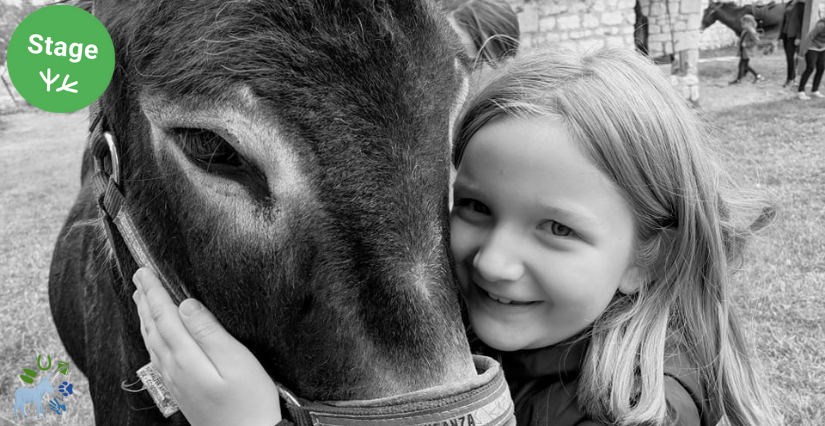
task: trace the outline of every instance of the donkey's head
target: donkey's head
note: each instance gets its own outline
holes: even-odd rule
[[[142,236],[176,286],[184,286],[214,312],[224,325],[256,354],[273,377],[310,399],[360,399],[395,394],[453,381],[473,373],[459,317],[447,246],[448,131],[451,112],[465,79],[457,60],[462,48],[430,2],[409,0],[328,0],[284,2],[273,0],[127,0],[95,3],[94,11],[112,34],[118,67],[99,104],[108,128],[116,135],[121,152],[124,194],[132,205]]]

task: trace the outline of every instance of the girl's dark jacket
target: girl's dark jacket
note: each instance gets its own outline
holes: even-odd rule
[[[589,419],[579,408],[576,397],[581,366],[590,339],[578,339],[571,343],[564,343],[540,349],[511,352],[501,352],[487,347],[469,332],[471,344],[474,350],[498,360],[502,365],[514,401],[517,426],[607,426],[602,423]],[[695,370],[689,368],[685,357],[679,353],[668,357],[665,363],[665,386],[666,398],[673,426],[715,426],[720,419],[720,415],[714,412],[704,403],[705,395]]]

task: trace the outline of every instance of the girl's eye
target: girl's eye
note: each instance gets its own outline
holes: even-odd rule
[[[490,210],[487,206],[480,202],[476,200],[472,199],[460,198],[454,199],[454,209],[458,209],[462,212],[473,214],[485,215],[489,215],[491,214]]]
[[[175,137],[184,153],[198,166],[207,171],[212,167],[239,167],[243,165],[241,158],[235,149],[223,138],[210,130],[190,128],[173,128],[169,132]]]
[[[569,236],[573,234],[573,230],[570,228],[560,223],[555,221],[551,221],[550,230],[552,234],[558,236],[565,237]]]

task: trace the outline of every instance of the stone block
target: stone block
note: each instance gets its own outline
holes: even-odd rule
[[[626,41],[625,41],[623,37],[614,36],[610,36],[605,38],[605,43],[608,45],[618,47],[627,47]]]
[[[702,10],[702,0],[682,0],[679,8],[679,12],[683,14],[692,14],[694,13],[701,14]]]
[[[555,43],[560,42],[562,38],[560,33],[556,32],[550,32],[545,34],[545,42],[550,42]]]
[[[594,14],[584,14],[581,19],[581,23],[582,27],[587,28],[595,28],[601,26],[598,17]],[[603,24],[608,25],[607,23],[603,22]]]
[[[545,32],[549,32],[553,31],[556,27],[556,18],[551,16],[547,17],[544,17],[539,20],[538,25],[540,31]]]
[[[622,39],[625,46],[629,47],[630,48],[635,48],[635,39],[633,35],[624,35]]]
[[[579,29],[581,26],[580,17],[577,15],[569,15],[565,16],[559,16],[557,19],[557,25],[560,30],[570,30]]]
[[[613,11],[611,12],[607,12],[601,15],[601,21],[602,25],[620,25],[624,23],[629,24],[632,29],[631,21],[626,22],[625,17],[621,12],[617,11]]]
[[[528,3],[524,5],[524,8],[519,15],[519,20],[520,32],[525,33],[536,32],[540,30],[539,23],[539,11],[535,4]]]
[[[522,34],[520,40],[519,44],[519,48],[520,52],[525,51],[530,49],[534,46],[533,39],[532,35],[528,34]]]
[[[542,16],[559,15],[568,12],[568,7],[566,2],[550,2],[550,4],[545,4],[541,6],[540,10]]]
[[[700,28],[701,24],[701,15],[699,14],[691,14],[687,16],[687,28],[690,30],[697,30]]]
[[[698,31],[684,31],[680,32],[676,32],[674,35],[674,47],[675,51],[681,51],[699,48],[699,39],[700,39]]]

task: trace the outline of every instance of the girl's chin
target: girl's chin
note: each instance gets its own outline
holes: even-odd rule
[[[534,343],[527,336],[528,331],[523,329],[517,330],[513,327],[508,327],[500,323],[487,318],[478,318],[470,313],[470,319],[475,335],[488,346],[499,351],[511,352],[529,348]]]

